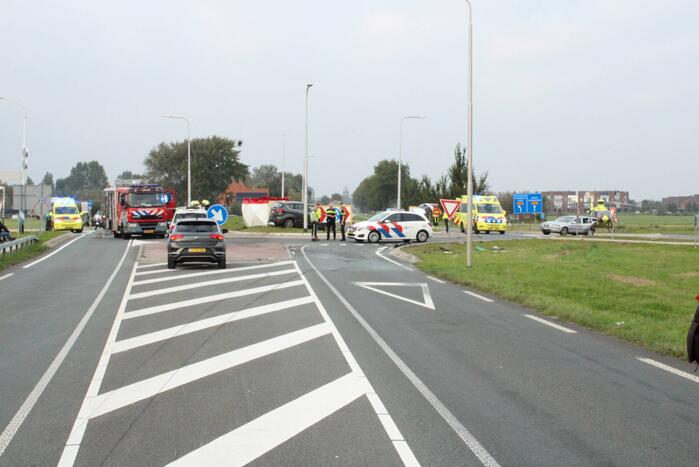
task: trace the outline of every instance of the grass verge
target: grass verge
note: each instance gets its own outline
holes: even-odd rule
[[[0,271],[20,263],[24,262],[45,252],[49,248],[44,244],[49,240],[65,233],[63,232],[50,231],[35,235],[39,238],[39,242],[29,247],[18,250],[13,253],[8,253],[4,255],[0,255]],[[27,233],[23,236],[34,235],[31,233]]]
[[[465,267],[465,245],[453,243],[420,245],[407,250],[422,260],[417,266],[427,273],[502,297],[540,311],[547,315],[579,324],[623,339],[660,353],[681,357],[685,356],[686,334],[696,306],[693,297],[699,293],[699,249],[678,246],[639,244],[618,244],[595,242],[552,242],[537,240],[482,243],[475,252],[473,269]]]

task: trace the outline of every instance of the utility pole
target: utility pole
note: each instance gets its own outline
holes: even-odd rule
[[[468,134],[467,157],[467,170],[468,174],[467,189],[467,267],[472,267],[473,237],[473,227],[472,223],[473,217],[472,213],[473,207],[473,130],[473,115],[472,92],[473,85],[472,72],[472,9],[471,4],[469,0],[465,0],[468,7]]]
[[[286,143],[285,145],[286,136],[284,133],[282,136],[282,164],[281,169],[282,167],[281,186],[281,197],[284,198],[285,188],[285,152]]]
[[[308,226],[308,161],[309,139],[308,135],[309,119],[309,90],[314,84],[310,83],[306,85],[305,100],[305,145],[304,162],[303,187],[302,199],[303,205],[303,224],[304,232],[307,232]]]

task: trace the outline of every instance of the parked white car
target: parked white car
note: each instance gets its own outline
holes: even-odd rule
[[[426,242],[433,233],[432,226],[423,215],[414,212],[404,211],[383,211],[373,216],[366,221],[355,223],[348,228],[347,236],[354,239],[359,242],[366,241],[370,243],[377,243],[381,241],[401,241],[405,242],[416,241],[420,243]]]
[[[542,223],[540,227],[541,230],[544,235],[548,235],[551,233],[559,233],[564,236],[569,234],[578,235],[593,235],[595,227],[595,218],[587,216],[575,217],[577,216],[562,216],[553,221]]]

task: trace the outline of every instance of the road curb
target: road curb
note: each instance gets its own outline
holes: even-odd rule
[[[411,264],[415,264],[420,263],[421,259],[414,255],[403,250],[404,248],[408,248],[411,246],[403,246],[392,249],[388,254]]]
[[[45,242],[43,244],[49,248],[53,248],[63,243],[72,237],[68,232],[63,233],[65,234],[60,235],[49,240]]]

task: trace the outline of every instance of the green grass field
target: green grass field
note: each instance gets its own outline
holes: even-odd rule
[[[664,216],[640,214],[620,214],[618,217],[617,233],[650,234],[656,233],[667,234],[681,234],[690,235],[694,233],[694,217],[690,216],[670,215]],[[530,224],[528,223],[523,224],[511,223],[509,227],[513,231],[539,231],[539,223]],[[558,216],[548,216],[546,220],[553,220]]]
[[[49,248],[45,246],[45,242],[51,239],[64,234],[66,232],[58,232],[53,231],[49,232],[37,233],[28,232],[23,236],[35,235],[39,238],[39,242],[36,244],[19,250],[10,254],[0,255],[0,271],[14,265],[21,263],[41,254]]]
[[[679,357],[685,356],[686,333],[697,304],[693,299],[699,292],[699,249],[681,246],[638,244],[615,244],[595,242],[552,242],[537,240],[522,240],[514,242],[482,242],[474,257],[474,267],[469,271],[465,266],[465,246],[461,244],[432,244],[410,247],[408,251],[423,259],[417,266],[424,271],[451,281],[494,294],[566,321],[570,321],[643,346],[654,351]]]

